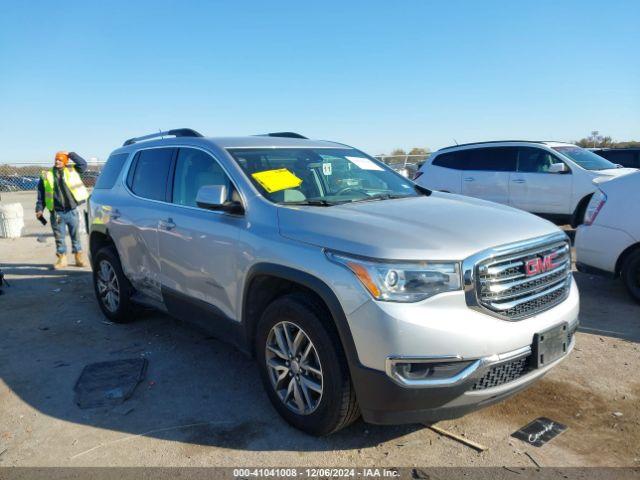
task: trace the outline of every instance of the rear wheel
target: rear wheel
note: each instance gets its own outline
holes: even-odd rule
[[[629,293],[636,301],[640,303],[640,249],[634,252],[626,259],[621,272],[621,276]]]
[[[99,250],[94,259],[93,264],[93,274],[94,290],[100,307],[104,315],[111,321],[117,323],[126,323],[134,320],[134,308],[130,299],[133,289],[130,283],[124,274],[117,254],[114,248],[110,246]]]
[[[309,296],[302,294],[290,294],[277,299],[268,306],[259,322],[256,335],[256,354],[264,386],[273,405],[283,418],[293,426],[313,435],[327,435],[347,426],[360,416],[345,356],[339,339],[327,316]]]

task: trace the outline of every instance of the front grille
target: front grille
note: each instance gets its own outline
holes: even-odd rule
[[[476,268],[476,293],[478,304],[495,315],[510,320],[518,320],[532,316],[561,302],[566,298],[569,292],[571,266],[570,249],[567,240],[557,240],[538,245],[516,253],[503,253],[480,262]],[[526,266],[529,261],[540,262],[539,268],[530,265],[529,270]],[[553,254],[553,263],[549,264],[541,260]]]
[[[476,381],[471,390],[482,390],[502,385],[515,380],[519,378],[529,370],[529,361],[530,355],[506,362],[493,366],[480,378]]]

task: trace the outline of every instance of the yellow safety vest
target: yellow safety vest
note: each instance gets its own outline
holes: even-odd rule
[[[72,167],[68,167],[63,169],[63,178],[73,197],[77,203],[81,203],[89,197],[88,192],[78,172]],[[48,210],[53,211],[54,209],[54,168],[42,172],[41,176],[44,185],[45,201],[45,205]]]

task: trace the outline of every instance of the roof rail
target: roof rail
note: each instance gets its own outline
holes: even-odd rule
[[[203,135],[193,129],[185,128],[180,129],[174,129],[166,131],[162,131],[155,133],[143,136],[130,138],[124,142],[123,146],[127,146],[138,142],[155,138],[167,136],[184,137],[203,137]]]
[[[308,139],[308,137],[306,137],[300,134],[293,132],[273,132],[275,133],[270,133],[259,135],[258,136],[280,137],[287,138],[289,138]]]
[[[546,142],[542,141],[521,140],[497,140],[493,141],[489,141],[475,142],[455,145],[444,147],[439,150],[445,150],[458,147],[475,145],[488,144],[500,143],[513,142],[539,143],[542,144]]]

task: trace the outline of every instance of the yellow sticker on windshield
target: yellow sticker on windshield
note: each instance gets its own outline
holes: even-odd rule
[[[270,170],[254,173],[251,176],[269,193],[271,193],[287,189],[295,188],[301,185],[302,180],[296,176],[286,168],[282,168],[280,169]]]

